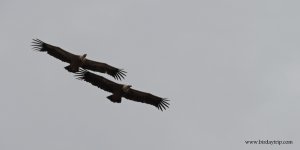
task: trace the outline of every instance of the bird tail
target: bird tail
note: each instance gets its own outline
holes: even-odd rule
[[[75,67],[71,65],[67,65],[69,66],[63,67],[70,72],[74,73],[79,71],[79,68]]]
[[[106,97],[111,101],[115,103],[121,103],[121,97],[117,95],[114,94]]]

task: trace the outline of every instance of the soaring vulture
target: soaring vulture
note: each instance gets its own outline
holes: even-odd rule
[[[105,63],[97,62],[92,60],[86,59],[87,54],[83,54],[82,56],[73,54],[60,48],[46,43],[38,39],[33,39],[33,49],[39,51],[43,52],[47,52],[50,55],[64,62],[66,62],[70,64],[71,65],[66,66],[65,69],[71,72],[75,72],[79,71],[79,67],[86,69],[103,73],[106,73],[112,76],[116,79],[120,80],[126,76],[125,73],[126,73],[123,69],[119,69],[109,65]]]
[[[77,71],[75,75],[79,80],[83,80],[92,84],[93,85],[106,91],[112,93],[112,95],[106,97],[111,101],[117,103],[121,103],[121,98],[123,97],[127,99],[152,105],[156,107],[162,111],[167,108],[169,104],[167,99],[156,96],[149,93],[139,91],[131,88],[131,85],[125,85],[116,83],[105,78],[85,70],[81,69],[78,73]]]

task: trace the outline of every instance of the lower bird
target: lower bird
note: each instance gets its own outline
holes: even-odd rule
[[[106,91],[112,93],[112,95],[106,97],[111,101],[117,103],[121,103],[121,98],[123,97],[127,99],[152,105],[158,108],[158,109],[162,111],[169,107],[168,99],[159,97],[148,93],[136,90],[131,88],[133,86],[129,85],[125,85],[116,83],[105,78],[101,76],[88,71],[83,69],[80,69],[80,71],[75,73],[75,75],[79,80],[83,80],[92,84],[93,85]]]

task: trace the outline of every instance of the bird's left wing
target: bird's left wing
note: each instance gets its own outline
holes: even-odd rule
[[[125,98],[131,100],[138,102],[140,102],[152,105],[156,107],[162,111],[169,107],[168,99],[159,97],[151,94],[149,93],[138,91],[139,90],[130,89],[129,92],[124,95]]]

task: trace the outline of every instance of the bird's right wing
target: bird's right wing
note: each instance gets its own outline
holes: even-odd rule
[[[76,55],[71,53],[64,50],[59,47],[54,46],[46,43],[38,39],[33,39],[33,45],[32,45],[34,50],[40,51],[42,52],[46,52],[50,55],[64,62],[71,63],[71,60],[76,57],[79,57]]]
[[[104,73],[106,73],[118,80],[120,80],[126,76],[126,71],[125,71],[122,69],[117,68],[112,66],[105,63],[95,61],[87,59],[86,59],[82,67],[84,69],[86,69],[99,72]]]

